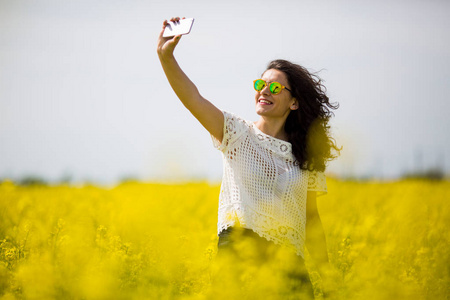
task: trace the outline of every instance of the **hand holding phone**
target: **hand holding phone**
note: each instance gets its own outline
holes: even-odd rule
[[[173,53],[175,48],[180,40],[182,34],[186,34],[190,32],[194,19],[181,19],[178,17],[173,17],[168,22],[166,19],[163,23],[163,27],[159,35],[158,41],[157,52],[160,59],[163,60],[173,58]]]
[[[178,35],[180,35],[189,34],[193,24],[194,20],[194,18],[189,18],[187,19],[181,19],[177,21],[168,21],[165,27],[164,34],[163,32],[163,37],[172,37]]]

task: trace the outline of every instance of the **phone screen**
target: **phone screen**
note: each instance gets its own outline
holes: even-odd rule
[[[188,34],[190,31],[192,27],[194,21],[193,17],[188,19],[180,19],[179,22],[173,22],[169,21],[165,28],[163,35],[163,37],[171,37],[177,35],[184,34]]]

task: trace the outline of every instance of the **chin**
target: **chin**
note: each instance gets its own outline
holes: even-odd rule
[[[256,110],[256,114],[261,116],[265,116],[266,114],[266,113],[261,111],[257,109]]]
[[[270,112],[262,110],[257,108],[256,110],[256,114],[257,114],[261,116],[271,116],[272,114]]]

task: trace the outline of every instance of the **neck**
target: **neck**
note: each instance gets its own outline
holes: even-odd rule
[[[264,116],[260,116],[262,117],[256,122],[255,121],[255,126],[264,133],[273,137],[279,139],[286,141],[288,141],[288,137],[286,133],[284,128],[285,122],[285,120],[275,119],[265,118]]]

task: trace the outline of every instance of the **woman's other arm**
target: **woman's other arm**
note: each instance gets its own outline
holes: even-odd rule
[[[223,137],[223,129],[224,117],[222,112],[210,102],[201,96],[196,86],[187,76],[182,70],[178,64],[173,54],[174,50],[181,38],[181,35],[170,38],[165,38],[162,36],[168,21],[164,21],[163,27],[159,35],[157,51],[161,64],[168,80],[172,88],[185,107],[186,107],[211,135],[213,135],[217,140],[222,141]],[[179,18],[172,18],[171,21],[179,20]]]
[[[331,270],[328,258],[326,241],[322,223],[319,214],[317,207],[317,192],[307,191],[306,216],[306,246],[314,262],[318,268],[322,279],[325,296],[331,296],[333,288],[331,285],[333,285],[330,281]]]
[[[306,216],[306,246],[311,256],[317,264],[328,264],[328,258],[326,242],[325,236],[322,223],[319,214],[317,207],[316,192],[307,191]]]

